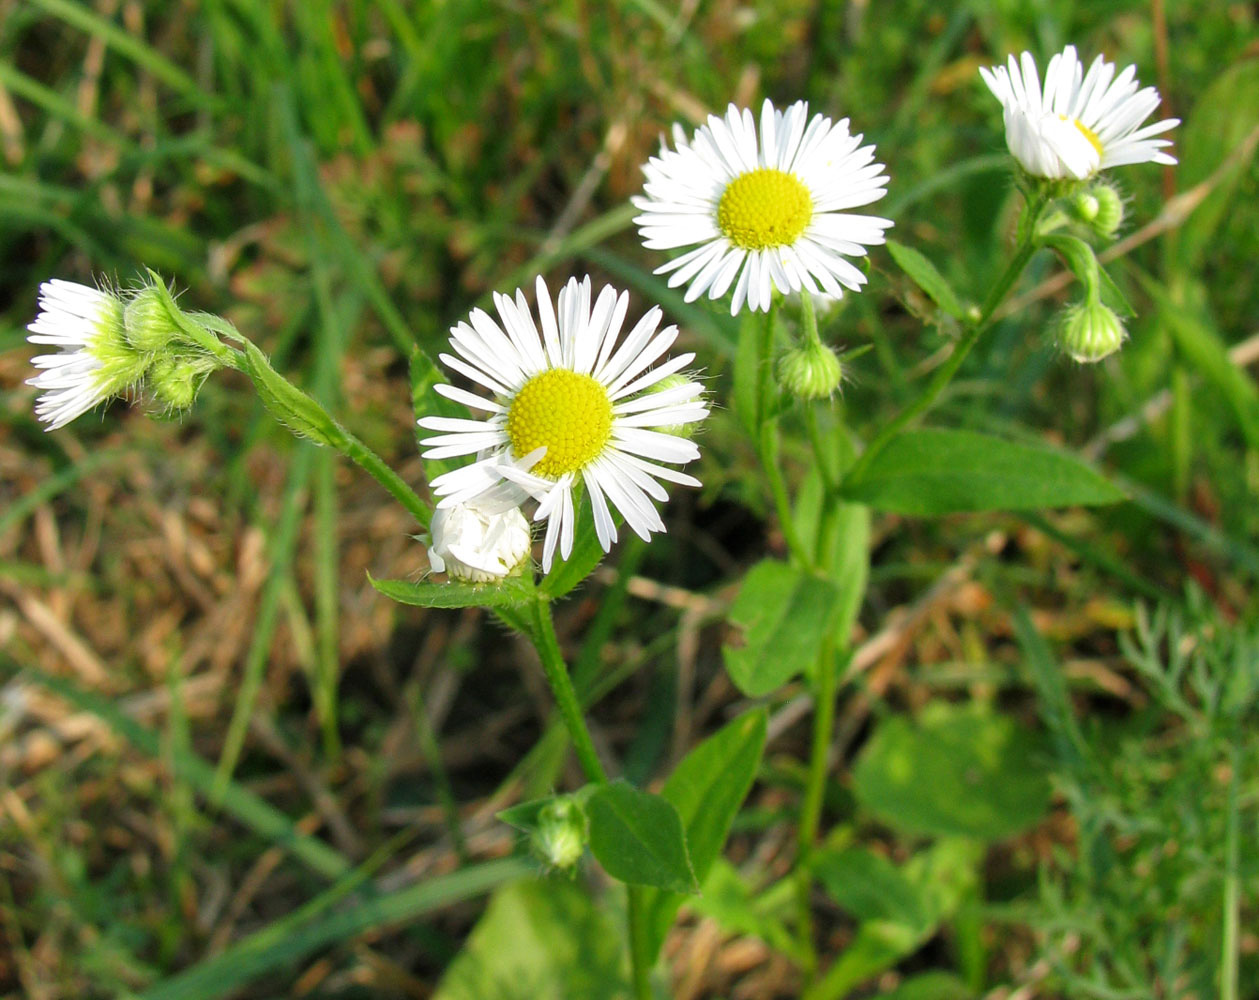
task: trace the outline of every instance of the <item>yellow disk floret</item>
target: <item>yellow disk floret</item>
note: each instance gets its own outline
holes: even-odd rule
[[[1082,123],[1079,119],[1071,118],[1070,121],[1092,146],[1100,157],[1104,157],[1104,150],[1099,136],[1091,129]],[[1058,115],[1063,121],[1069,120],[1065,115]]]
[[[612,404],[605,388],[591,376],[563,369],[550,369],[531,377],[519,391],[509,407],[506,423],[506,433],[514,454],[521,458],[543,445],[547,449],[545,456],[530,471],[545,478],[554,478],[580,470],[601,453],[611,436]]]
[[[794,175],[777,169],[759,168],[738,176],[728,184],[718,205],[717,220],[720,230],[734,245],[751,250],[788,245],[795,242],[809,224],[813,213],[813,200],[807,187]]]

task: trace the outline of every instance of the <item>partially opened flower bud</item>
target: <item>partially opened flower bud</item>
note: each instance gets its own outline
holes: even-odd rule
[[[780,383],[792,394],[806,400],[828,397],[838,389],[842,381],[842,365],[834,351],[818,341],[811,341],[790,349],[779,359],[778,374]]]
[[[586,840],[586,820],[580,806],[570,798],[559,798],[545,806],[538,815],[538,823],[532,834],[532,843],[536,852],[546,864],[559,869],[570,869],[582,856]]]
[[[1099,301],[1091,300],[1066,308],[1061,319],[1058,334],[1058,343],[1062,350],[1078,363],[1093,363],[1099,361],[1118,350],[1127,336],[1119,316]]]
[[[137,352],[159,353],[165,351],[172,342],[180,336],[180,329],[168,309],[161,294],[151,286],[146,286],[137,291],[126,305],[124,312],[125,335],[128,342]]]
[[[479,506],[475,500],[436,510],[431,523],[428,559],[434,571],[447,573],[452,579],[468,582],[485,583],[501,580],[519,568],[529,553],[531,545],[530,525],[516,506],[501,510]]]

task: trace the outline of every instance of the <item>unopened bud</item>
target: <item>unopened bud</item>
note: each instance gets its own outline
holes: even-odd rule
[[[668,392],[675,394],[671,397],[675,402],[668,405],[679,405],[692,402],[697,406],[703,406],[703,392],[701,386],[683,373],[674,373],[662,379],[647,389],[646,395],[653,395]],[[690,439],[696,429],[697,421],[693,418],[681,423],[656,426],[649,429],[664,433]]]
[[[1092,196],[1097,200],[1098,209],[1092,223],[1094,229],[1103,236],[1112,237],[1118,232],[1124,217],[1124,205],[1122,197],[1114,187],[1108,184],[1099,184],[1092,189]]]
[[[834,351],[820,342],[813,341],[791,348],[780,359],[778,365],[778,378],[783,387],[797,397],[808,400],[829,397],[838,389],[842,381],[842,365]]]
[[[559,798],[545,806],[538,815],[538,822],[532,834],[532,843],[535,850],[545,863],[557,869],[569,869],[581,858],[586,842],[586,823],[585,816],[579,805],[570,798]]]
[[[1061,316],[1058,334],[1058,343],[1062,350],[1074,360],[1081,363],[1095,363],[1117,351],[1127,336],[1120,319],[1114,312],[1099,301],[1087,301],[1068,307]]]
[[[212,358],[194,356],[188,357],[164,356],[157,359],[150,370],[147,383],[156,398],[171,411],[182,411],[191,407],[207,375],[217,367]]]
[[[144,353],[163,353],[169,345],[180,336],[180,329],[158,291],[151,286],[146,286],[135,293],[125,307],[124,322],[126,339],[134,350]]]

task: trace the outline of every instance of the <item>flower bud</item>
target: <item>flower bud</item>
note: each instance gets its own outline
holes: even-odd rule
[[[166,350],[170,344],[180,336],[179,328],[159,293],[151,285],[138,290],[126,305],[124,313],[125,336],[128,342],[134,350],[146,353],[160,353]]]
[[[1099,200],[1092,191],[1081,191],[1074,196],[1070,203],[1072,211],[1080,221],[1091,224],[1097,217],[1100,207]]]
[[[1126,336],[1122,323],[1115,313],[1099,301],[1092,300],[1068,307],[1061,316],[1058,333],[1058,343],[1062,350],[1078,363],[1093,363],[1099,361],[1118,350]]]
[[[701,386],[683,373],[674,373],[662,379],[646,390],[645,396],[668,392],[673,392],[679,403],[692,403],[703,406],[703,392]],[[651,430],[688,439],[692,437],[697,426],[697,421],[693,418],[682,423],[654,426]],[[692,391],[686,392],[687,386]]]
[[[180,356],[166,356],[158,357],[147,375],[147,383],[157,400],[166,406],[169,411],[182,411],[191,407],[201,386],[210,372],[217,367],[213,359],[198,355]]]
[[[817,399],[830,396],[838,389],[842,381],[842,365],[834,351],[817,340],[790,348],[780,359],[778,365],[778,377],[781,385],[794,395],[803,399]]]
[[[530,525],[516,506],[501,512],[482,507],[474,501],[436,510],[431,523],[428,550],[429,563],[434,571],[447,573],[451,579],[467,582],[486,583],[501,580],[519,568],[529,553],[531,545]]]
[[[1091,192],[1098,205],[1098,209],[1091,223],[1095,231],[1106,237],[1113,237],[1118,231],[1124,219],[1124,203],[1119,193],[1112,185],[1103,183],[1095,186]]]
[[[538,821],[531,838],[534,849],[545,863],[557,869],[569,869],[581,858],[586,842],[586,819],[580,807],[570,796],[556,799],[544,807],[538,815]]]

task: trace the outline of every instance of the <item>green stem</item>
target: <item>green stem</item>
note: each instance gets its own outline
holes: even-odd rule
[[[1231,779],[1229,793],[1229,808],[1226,832],[1226,868],[1223,897],[1223,921],[1220,994],[1221,1000],[1239,1000],[1239,925],[1240,891],[1239,868],[1239,755],[1234,745],[1231,755]]]
[[[369,447],[334,421],[335,433],[329,434],[332,445],[345,456],[353,461],[376,479],[426,530],[430,525],[432,510],[391,467]]]
[[[578,698],[559,646],[549,602],[540,598],[532,606],[532,623],[531,638],[542,662],[545,674],[585,775],[590,782],[606,783],[608,779],[583,716]],[[652,963],[648,941],[646,918],[641,887],[626,884],[628,933],[636,1000],[651,1000],[649,974]]]
[[[810,983],[817,971],[810,897],[812,874],[810,860],[819,829],[825,790],[831,737],[834,723],[838,676],[834,637],[829,635],[824,640],[819,654],[813,686],[814,713],[810,759],[797,830],[796,890],[798,918],[797,925],[800,947],[807,960],[806,977]]]
[[[811,566],[812,562],[802,544],[796,529],[785,481],[778,464],[779,446],[777,420],[768,414],[773,387],[772,372],[778,302],[774,300],[767,312],[760,345],[757,402],[757,416],[758,422],[757,451],[769,483],[771,494],[786,544],[793,557],[803,566]]]
[[[558,644],[549,602],[539,597],[532,605],[532,637],[547,679],[585,775],[591,782],[604,783],[609,779],[598,756],[589,730],[585,722],[577,695]]]
[[[934,373],[925,391],[883,427],[848,471],[846,479],[858,479],[883,449],[910,423],[932,406],[950,382],[981,336],[991,325],[993,315],[1020,276],[1038,246],[1036,239],[1036,222],[1045,206],[1044,197],[1028,202],[1025,216],[1019,227],[1019,243],[1013,257],[985,300],[976,319],[963,335],[948,358]]]

